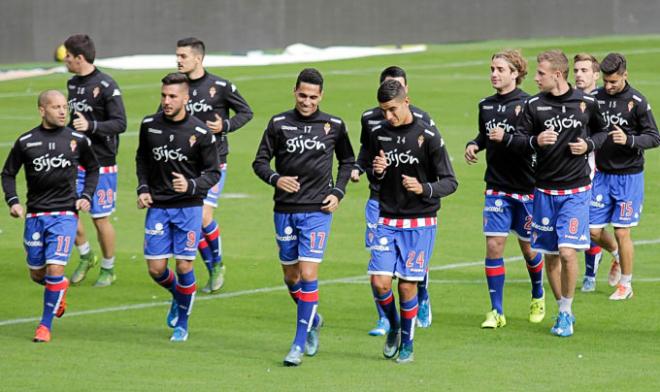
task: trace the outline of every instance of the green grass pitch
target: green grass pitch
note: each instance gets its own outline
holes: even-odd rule
[[[660,233],[660,153],[654,150],[646,155],[646,201],[641,225],[632,232],[637,245],[634,281],[635,298],[618,304],[606,299],[612,290],[605,283],[606,265],[600,273],[597,293],[584,294],[578,291],[575,298],[576,334],[570,339],[555,338],[549,332],[557,306],[549,298],[547,320],[536,326],[527,321],[530,292],[526,269],[518,258],[508,263],[504,305],[509,323],[503,330],[481,330],[479,326],[490,305],[482,265],[486,245],[481,231],[484,160],[472,167],[463,162],[464,144],[476,134],[477,101],[493,92],[489,83],[489,55],[503,48],[521,48],[530,62],[530,74],[522,87],[531,94],[537,93],[533,78],[536,54],[543,49],[562,48],[569,56],[585,50],[601,58],[610,51],[619,51],[628,56],[630,83],[644,93],[652,105],[660,105],[658,69],[660,62],[660,36],[489,42],[432,46],[425,53],[307,64],[209,70],[234,81],[253,108],[256,117],[244,128],[230,136],[231,151],[225,194],[247,194],[247,198],[223,198],[216,214],[222,229],[227,282],[219,296],[198,295],[191,319],[189,341],[172,345],[165,322],[168,294],[149,279],[142,256],[144,211],[136,210],[134,157],[140,120],[158,106],[161,71],[108,71],[121,85],[128,116],[128,131],[121,137],[118,209],[116,214],[118,282],[110,288],[91,288],[96,272],[79,287],[70,288],[68,314],[54,322],[53,340],[47,344],[30,343],[41,310],[42,288],[29,280],[22,247],[22,222],[0,213],[0,390],[98,391],[209,390],[314,390],[377,391],[406,389],[435,391],[590,390],[660,390],[660,286]],[[375,311],[365,273],[369,253],[363,249],[363,209],[368,193],[365,181],[351,185],[335,216],[325,260],[320,270],[320,309],[326,320],[318,356],[305,359],[301,368],[283,368],[281,363],[294,333],[295,308],[283,286],[272,225],[272,190],[254,175],[250,165],[269,116],[293,107],[292,88],[298,71],[307,65],[317,67],[327,79],[322,109],[347,121],[355,151],[358,147],[360,113],[374,106],[379,70],[395,63],[408,71],[411,101],[431,113],[446,140],[459,182],[458,192],[443,201],[430,286],[435,321],[429,330],[416,329],[415,363],[402,367],[382,358],[383,338],[369,337],[366,332],[375,323]],[[68,74],[55,75],[0,83],[0,156],[3,162],[16,136],[37,125],[36,94],[46,88],[64,89]],[[200,261],[195,264],[199,283],[206,283],[206,271]],[[506,257],[519,256],[516,243],[509,241]],[[82,216],[90,238],[94,239],[89,216]],[[66,273],[70,274],[78,259],[75,249]]]

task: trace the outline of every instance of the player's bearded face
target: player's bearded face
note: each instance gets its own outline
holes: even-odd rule
[[[608,95],[612,95],[616,94],[620,92],[624,89],[626,83],[627,77],[627,70],[622,74],[614,73],[610,75],[603,75],[603,79],[604,87]]]
[[[409,100],[407,96],[404,98],[396,98],[384,103],[380,103],[380,107],[386,120],[390,123],[389,124],[395,127],[405,124],[409,123],[412,116],[409,107]]]
[[[73,56],[69,51],[67,51],[64,60],[64,62],[69,72],[74,73],[78,72],[79,68],[80,68],[79,63],[80,61]]]
[[[185,110],[185,105],[189,99],[186,84],[173,84],[171,85],[163,85],[161,92],[161,104],[164,114],[169,118],[178,118]]]
[[[493,87],[497,90],[506,90],[515,87],[515,81],[518,75],[517,71],[512,71],[509,63],[505,60],[501,58],[496,58],[492,60],[490,70],[491,68],[490,79],[491,83]]]
[[[65,97],[61,95],[51,95],[45,105],[38,108],[43,122],[46,127],[51,128],[62,127],[66,125],[67,120],[68,106]]]
[[[294,91],[296,102],[295,108],[304,116],[309,116],[316,112],[323,95],[319,85],[302,82],[298,86]]]

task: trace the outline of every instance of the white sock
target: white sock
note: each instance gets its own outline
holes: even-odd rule
[[[620,261],[620,259],[618,249],[617,249],[612,252],[611,253],[617,263],[621,262]]]
[[[112,269],[114,266],[115,257],[114,256],[110,258],[102,258],[102,260],[101,267],[105,269]]]
[[[78,246],[77,247],[81,256],[83,256],[89,254],[91,250],[89,242],[86,242]]]
[[[622,274],[621,277],[620,281],[619,283],[624,286],[627,287],[631,287],[632,274],[626,275]]]
[[[569,314],[570,315],[572,315],[572,306],[573,298],[567,298],[562,296],[558,302],[559,306],[559,312],[565,312]]]

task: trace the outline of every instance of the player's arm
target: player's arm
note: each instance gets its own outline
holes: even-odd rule
[[[223,132],[233,132],[242,127],[253,118],[253,113],[248,103],[241,95],[234,84],[230,83],[228,87],[230,90],[227,95],[227,101],[231,109],[235,112],[234,116],[223,120]]]
[[[595,150],[599,149],[606,140],[608,136],[608,128],[607,123],[601,111],[597,102],[594,102],[588,124],[589,136],[585,140],[587,147],[587,154]]]
[[[270,163],[274,155],[277,144],[277,134],[274,128],[271,120],[263,134],[262,138],[257,150],[255,158],[252,164],[253,170],[258,177],[268,184],[275,187],[278,180],[281,176],[271,168]]]
[[[209,131],[202,139],[199,147],[200,152],[202,167],[201,175],[197,178],[187,179],[188,183],[188,187],[187,192],[193,195],[199,196],[200,195],[205,196],[210,189],[220,180],[221,174],[219,168],[219,160],[215,144],[215,136]]]
[[[16,141],[7,158],[4,165],[1,176],[2,189],[5,195],[5,200],[12,211],[13,216],[13,210],[20,207],[20,203],[16,190],[16,176],[20,169],[23,163],[21,147],[20,146],[19,141]],[[17,204],[19,207],[13,207]]]
[[[428,150],[435,173],[435,181],[422,183],[422,196],[430,198],[440,198],[448,196],[456,191],[458,184],[444,141],[439,132],[434,127],[435,135],[430,140],[428,146]]]
[[[143,122],[140,129],[138,147],[136,153],[136,172],[138,183],[137,189],[136,190],[138,195],[143,194],[149,194],[150,192],[149,184],[150,158],[150,154],[148,142],[148,135],[146,127]]]
[[[522,112],[519,116],[513,133],[505,133],[502,143],[508,148],[522,155],[527,155],[532,154],[541,148],[538,142],[537,136],[534,133],[534,122],[529,103],[527,101],[523,107]]]
[[[355,165],[354,170],[358,171],[357,175],[361,175],[371,168],[371,163],[368,151],[370,128],[368,124],[368,120],[363,116],[361,120],[360,147],[357,159]]]
[[[125,132],[127,125],[126,114],[120,90],[115,83],[111,83],[110,86],[103,90],[107,120],[103,121],[91,121],[89,125],[89,131],[93,134],[98,134],[106,136],[111,136],[120,134]]]
[[[344,197],[346,190],[346,186],[351,176],[351,172],[355,166],[355,159],[353,151],[345,124],[342,122],[335,147],[335,152],[338,162],[338,171],[336,184],[334,188],[332,189],[331,194],[336,196],[340,200]]]
[[[640,135],[630,137],[631,141],[626,143],[632,148],[636,148],[642,150],[658,147],[660,144],[660,136],[656,122],[652,113],[651,108],[646,99],[643,99],[641,103],[636,108],[636,113],[638,120]]]
[[[80,144],[80,163],[85,169],[85,175],[84,188],[81,194],[81,198],[85,198],[91,203],[95,191],[99,180],[99,164],[95,155],[91,147],[91,141],[86,137]]]
[[[377,137],[377,132],[375,131],[370,133],[368,146],[367,150],[368,154],[369,167],[366,172],[368,178],[371,183],[380,183],[386,174],[387,165],[385,156]],[[374,166],[374,162],[378,162],[378,165]]]
[[[465,159],[468,164],[478,163],[477,152],[487,149],[487,145],[486,141],[488,140],[487,133],[483,120],[481,108],[479,108],[478,123],[478,132],[475,138],[471,140],[466,144],[464,156]]]

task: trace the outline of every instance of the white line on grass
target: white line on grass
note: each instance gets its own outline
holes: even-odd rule
[[[153,302],[95,309],[73,312],[67,312],[66,316],[71,317],[118,312],[141,309],[165,306],[169,306],[171,302],[169,301]],[[218,299],[238,297],[284,290],[284,285],[270,287],[238,291],[207,296],[196,296],[196,301],[204,301]],[[368,281],[366,275],[354,276],[320,281],[320,285],[345,284],[364,284]],[[445,265],[430,267],[430,271],[436,271],[458,269],[468,267],[483,266],[483,260],[479,261],[454,263]],[[36,322],[41,319],[38,317],[31,317],[27,318],[20,318],[0,321],[0,326],[13,325]],[[451,284],[483,284],[484,280],[435,280],[431,279],[430,283]],[[660,244],[660,238],[656,239],[635,241],[635,245],[642,246],[640,245]],[[660,278],[636,278],[635,281],[640,282],[660,282]],[[505,258],[506,263],[514,262],[522,260],[521,256]],[[507,282],[520,283],[529,281],[521,279],[520,282],[517,280],[507,280]]]

